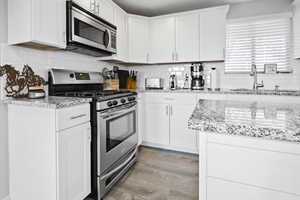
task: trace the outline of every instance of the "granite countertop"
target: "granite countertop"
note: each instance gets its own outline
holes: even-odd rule
[[[144,93],[189,93],[208,94],[223,94],[242,95],[264,95],[283,96],[300,96],[300,91],[298,90],[279,90],[279,92],[275,92],[274,90],[267,90],[261,89],[256,92],[250,89],[223,89],[215,91],[207,90],[200,90],[180,89],[175,90],[165,89],[151,89],[149,90],[141,89],[137,92]]]
[[[38,107],[55,109],[59,109],[69,107],[78,105],[91,102],[93,100],[89,98],[83,98],[67,97],[63,97],[49,96],[43,99],[28,99],[24,98],[20,99],[16,99],[10,98],[2,101],[8,104],[21,105],[25,106]]]
[[[193,113],[188,122],[189,129],[228,135],[234,135],[254,137],[275,140],[287,141],[291,142],[300,143],[300,104],[276,103],[249,102],[214,100],[199,100],[199,101]]]

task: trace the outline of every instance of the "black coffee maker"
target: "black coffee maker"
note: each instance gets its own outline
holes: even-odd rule
[[[204,68],[202,64],[203,63],[193,63],[191,66],[191,89],[194,90],[203,90],[204,88],[205,83],[204,78]]]

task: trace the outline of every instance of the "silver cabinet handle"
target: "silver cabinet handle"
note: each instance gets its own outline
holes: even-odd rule
[[[64,31],[62,35],[63,35],[63,42],[66,42],[66,32]]]
[[[173,109],[171,105],[170,107],[170,114],[172,117],[173,113]]]
[[[169,106],[167,104],[166,109],[166,115],[169,115]]]
[[[176,61],[180,60],[178,59],[179,57],[177,51],[176,54]]]
[[[96,6],[96,0],[91,0],[90,3],[90,10],[93,12],[95,12]]]
[[[99,1],[96,6],[97,8],[97,14],[100,15],[100,6]]]
[[[88,140],[90,143],[92,139],[91,138],[91,128],[90,127],[86,130],[88,130]]]
[[[83,114],[79,115],[70,117],[71,120],[73,120],[87,116],[85,115],[87,114]]]

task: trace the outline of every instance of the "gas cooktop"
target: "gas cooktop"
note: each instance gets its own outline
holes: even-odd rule
[[[120,91],[82,91],[78,92],[74,91],[70,92],[65,92],[62,94],[60,95],[71,97],[77,97],[88,98],[92,98],[98,101],[104,101],[112,99],[119,98],[132,95],[136,95],[136,93],[128,90],[124,90]]]

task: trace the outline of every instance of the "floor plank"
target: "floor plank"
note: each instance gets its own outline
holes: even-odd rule
[[[149,148],[143,147],[140,150],[139,159],[136,165],[126,174],[104,199],[105,200],[198,200],[198,156],[172,152]]]

